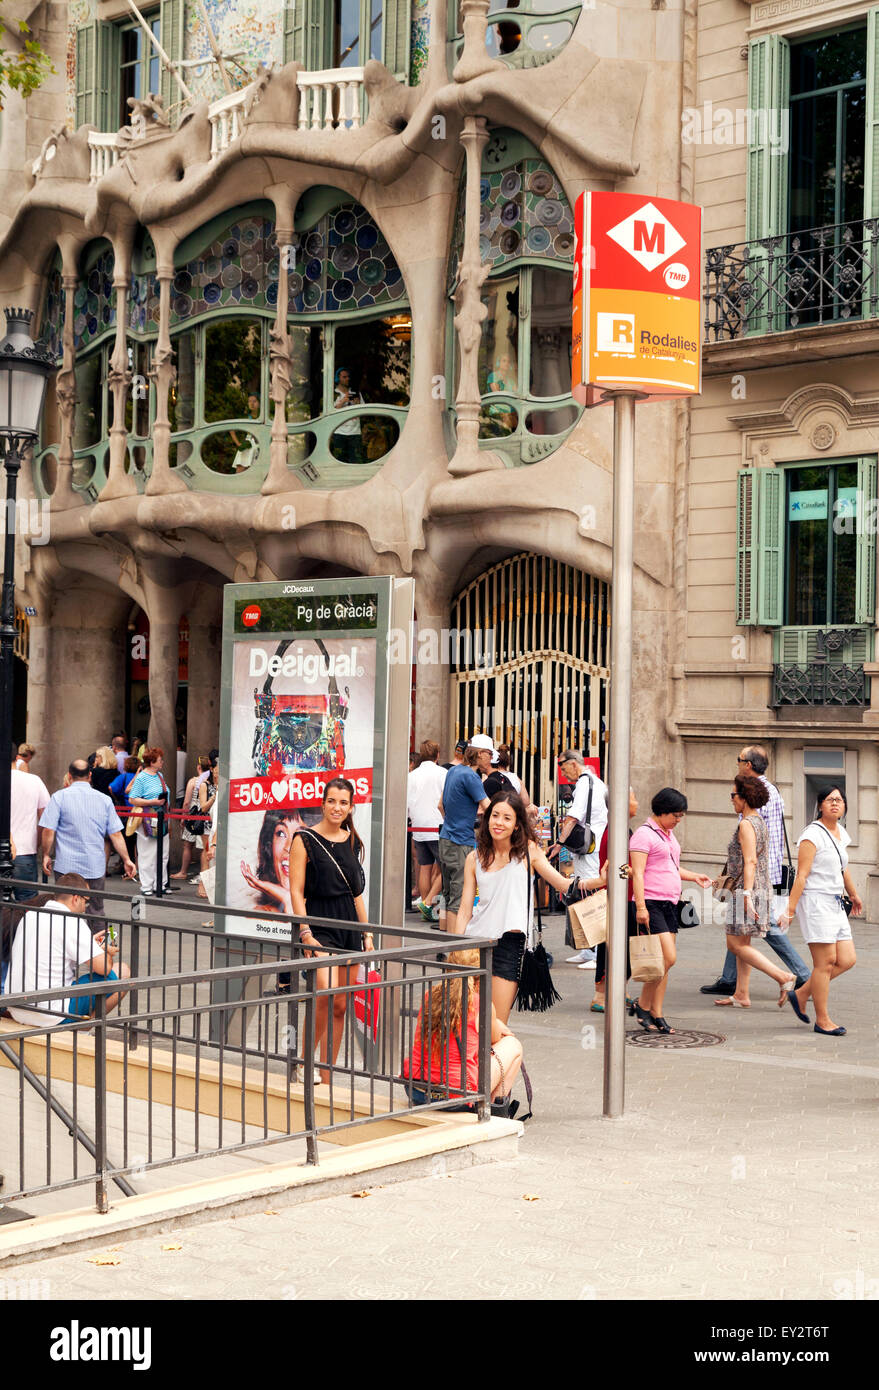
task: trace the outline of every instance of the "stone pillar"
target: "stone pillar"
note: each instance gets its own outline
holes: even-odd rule
[[[466,156],[465,216],[464,241],[454,299],[457,312],[453,321],[457,332],[460,369],[456,406],[457,418],[457,448],[447,470],[455,477],[504,467],[504,461],[494,452],[480,450],[478,445],[479,419],[481,407],[478,373],[478,356],[481,339],[481,326],[488,312],[481,300],[481,288],[488,274],[488,267],[482,267],[479,242],[481,156],[488,138],[486,118],[478,116],[466,116],[461,137]]]
[[[112,400],[112,423],[110,434],[108,480],[100,495],[100,501],[135,494],[137,490],[135,481],[125,469],[128,442],[126,424],[126,402],[131,383],[128,356],[127,333],[131,249],[130,242],[122,243],[114,242],[114,273],[113,280],[116,310],[116,335],[107,378]]]
[[[288,451],[286,409],[286,401],[292,382],[291,378],[293,342],[287,326],[288,292],[290,261],[294,248],[292,217],[290,226],[276,225],[276,238],[279,256],[278,296],[275,322],[270,332],[270,395],[274,408],[270,452],[270,466],[261,490],[263,494],[273,494],[290,490],[291,486],[301,486],[299,479],[291,479],[288,470]]]
[[[75,312],[74,299],[78,278],[76,274],[65,272],[62,276],[62,284],[65,300],[65,314],[62,344],[63,348],[62,364],[56,376],[55,387],[58,412],[60,423],[60,436],[56,485],[50,503],[51,510],[65,510],[78,505],[83,505],[83,498],[74,491],[72,485],[73,461],[73,434],[76,399],[75,366],[75,349],[73,324]]]
[[[221,624],[220,599],[218,594],[216,618],[212,621],[207,614],[188,614],[190,631],[187,730],[187,771],[190,776],[194,771],[198,755],[208,753],[211,748],[219,746],[221,641]]]
[[[156,394],[156,413],[153,431],[153,452],[151,473],[145,488],[147,496],[187,490],[185,482],[171,471],[169,458],[170,436],[170,421],[168,411],[168,398],[170,389],[176,378],[170,334],[171,285],[174,276],[173,245],[164,229],[150,229],[157,255],[157,277],[159,285],[160,307],[159,332],[154,350],[150,375],[155,384]]]
[[[440,761],[448,761],[451,755],[449,660],[448,639],[450,594],[438,577],[416,573],[415,609],[417,617],[416,638],[413,655],[415,663],[415,748],[427,737],[440,743]]]
[[[178,681],[179,622],[190,595],[188,586],[167,587],[148,575],[144,577],[144,593],[150,625],[149,640],[149,695],[151,711],[148,733],[148,744],[162,748],[165,756],[165,777],[173,791],[176,769],[177,726],[175,717]]]
[[[105,587],[81,585],[66,591],[55,588],[53,601],[47,597],[45,607],[52,626],[42,623],[31,630],[31,667],[29,671],[29,734],[32,727],[38,749],[36,770],[52,792],[60,786],[71,759],[85,756],[107,741],[123,722],[123,694],[125,686],[126,635],[123,619],[128,600],[120,595],[110,597]]]

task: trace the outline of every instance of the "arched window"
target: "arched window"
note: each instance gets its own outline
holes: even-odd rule
[[[532,462],[559,446],[579,417],[580,409],[571,397],[571,287],[574,241],[572,213],[558,178],[524,138],[512,132],[498,130],[485,148],[481,183],[480,246],[482,261],[491,267],[481,295],[488,314],[483,323],[478,365],[481,397],[480,438],[506,454],[512,464]],[[463,183],[456,217],[448,286],[450,297],[454,295],[463,240],[464,213]]]

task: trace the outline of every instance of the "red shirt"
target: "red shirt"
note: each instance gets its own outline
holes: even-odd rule
[[[431,1052],[428,1076],[424,1075],[422,1040],[422,1010],[418,1014],[411,1057],[403,1060],[403,1076],[425,1081],[437,1086],[449,1086],[451,1095],[460,1095],[461,1071],[461,1055],[457,1037],[453,1033],[449,1038],[446,1050]],[[478,1000],[474,1000],[474,992],[471,986],[469,1015],[466,1042],[466,1083],[468,1092],[475,1092],[478,1088]]]

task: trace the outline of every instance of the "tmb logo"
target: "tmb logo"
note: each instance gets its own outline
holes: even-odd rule
[[[244,609],[242,613],[242,622],[244,626],[249,627],[255,626],[259,623],[261,615],[261,609],[257,604],[253,604]]]
[[[648,271],[654,270],[687,244],[672,224],[653,204],[649,202],[608,231],[607,235],[626,251]]]

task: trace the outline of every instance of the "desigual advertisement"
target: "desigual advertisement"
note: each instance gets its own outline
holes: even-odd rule
[[[383,786],[387,662],[385,658],[386,610],[385,581],[341,581],[328,593],[322,592],[331,580],[294,587],[311,591],[288,595],[283,585],[234,586],[243,596],[231,599],[224,644],[225,756],[221,765],[225,786],[218,858],[217,892],[228,906],[262,914],[256,919],[230,918],[226,929],[268,939],[291,939],[288,855],[295,832],[320,821],[323,792],[330,779],[341,776],[354,785],[354,822],[365,847],[366,896],[371,921],[379,915],[381,871],[381,813]],[[381,646],[383,679],[377,680],[378,653]]]

